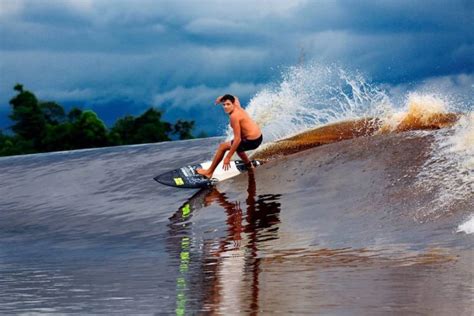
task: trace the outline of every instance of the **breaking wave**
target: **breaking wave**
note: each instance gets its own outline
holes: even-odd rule
[[[383,131],[399,131],[423,128],[438,128],[452,125],[454,120],[446,121],[444,116],[450,113],[466,112],[472,105],[446,94],[442,94],[434,89],[430,90],[423,89],[404,92],[404,98],[394,96],[389,87],[372,83],[360,72],[347,70],[335,65],[324,65],[313,63],[312,64],[290,67],[283,73],[280,81],[269,85],[257,93],[245,108],[251,116],[261,127],[265,136],[265,143],[277,141],[326,125],[339,122],[371,118],[378,123],[384,123],[380,126]],[[232,132],[229,127],[226,132],[227,136],[231,137]]]
[[[312,65],[291,67],[283,75],[282,81],[277,84],[268,86],[253,97],[246,109],[262,128],[267,142],[278,140],[297,134],[309,129],[336,122],[367,117],[382,117],[392,108],[388,95],[381,89],[370,83],[358,72],[353,73],[336,66],[324,66],[316,64]]]
[[[474,118],[472,101],[465,97],[463,102],[443,91],[421,89],[404,92],[402,98],[392,96],[390,88],[369,82],[360,72],[347,70],[335,65],[312,64],[292,67],[283,73],[281,81],[267,87],[256,94],[245,109],[263,129],[265,144],[251,155],[255,159],[269,160],[318,146],[359,137],[427,129],[434,139],[416,179],[415,187],[434,192],[434,199],[420,208],[417,216],[420,221],[439,216],[452,210],[456,205],[464,203],[474,194]],[[472,218],[459,227],[460,231],[468,232],[472,231]],[[231,138],[231,129],[226,134]]]

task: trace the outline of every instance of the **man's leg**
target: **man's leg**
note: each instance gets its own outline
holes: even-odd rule
[[[224,156],[226,151],[227,151],[231,148],[231,144],[230,142],[226,142],[220,144],[209,169],[197,169],[196,172],[206,177],[211,178],[213,173],[215,170],[217,166],[222,160]]]
[[[242,151],[243,152],[237,152],[238,156],[242,159],[245,164],[250,165],[251,163],[251,162],[246,153]]]

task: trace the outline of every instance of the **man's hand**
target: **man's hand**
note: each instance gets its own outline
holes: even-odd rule
[[[225,157],[224,161],[223,162],[223,168],[225,171],[229,170],[231,166],[230,165],[230,159],[229,157]]]
[[[221,103],[221,98],[224,96],[218,96],[215,101],[215,103],[216,105],[220,103]]]
[[[239,107],[241,107],[240,101],[239,100],[237,96],[234,96],[235,100],[234,104]],[[223,96],[218,96],[215,101],[215,103],[216,105],[222,102],[221,101],[221,100]]]

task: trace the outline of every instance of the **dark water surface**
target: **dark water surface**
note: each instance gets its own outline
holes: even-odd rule
[[[180,315],[201,313],[232,314],[278,313],[348,315],[413,314],[472,315],[474,294],[474,274],[473,235],[456,232],[456,228],[472,211],[474,197],[468,196],[445,212],[428,212],[423,208],[433,197],[433,190],[414,188],[415,176],[430,143],[430,134],[404,134],[355,139],[308,150],[270,162],[249,173],[224,182],[214,188],[200,191],[176,189],[160,185],[152,180],[153,176],[176,167],[209,159],[219,138],[5,158],[0,158],[0,314],[41,313],[170,314]]]

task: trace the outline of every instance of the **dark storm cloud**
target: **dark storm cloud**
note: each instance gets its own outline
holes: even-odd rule
[[[466,31],[469,23],[471,25],[473,5],[470,1],[399,1],[334,1],[321,3],[317,1],[309,2],[307,6],[301,9],[298,13],[301,23],[311,30],[347,30],[352,32],[371,33],[441,32],[446,31]]]
[[[241,93],[246,100],[264,84],[278,76],[281,67],[295,64],[302,48],[307,60],[314,59],[323,62],[336,62],[360,69],[377,81],[396,84],[432,77],[463,74],[472,75],[474,48],[472,30],[473,5],[471,1],[214,1],[191,1],[51,0],[37,1],[2,0],[0,7],[0,99],[4,108],[11,95],[13,83],[20,82],[43,98],[61,101],[84,100],[84,104],[100,107],[102,111],[119,99],[134,100],[128,108],[137,112],[151,104],[195,112],[204,101],[212,101],[216,94],[226,92]]]
[[[467,1],[454,2],[442,1],[390,1],[379,1],[375,2],[363,1],[344,1],[345,6],[338,9],[330,8],[325,10],[336,14],[328,14],[318,19],[309,13],[317,11],[319,7],[312,1],[312,8],[306,8],[300,12],[300,26],[308,32],[303,42],[308,46],[311,57],[333,59],[354,65],[368,71],[376,80],[398,82],[422,79],[426,77],[467,72],[472,74],[474,62],[472,57],[474,52],[472,29],[473,4]],[[310,31],[319,28],[319,32]]]

